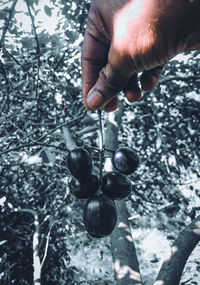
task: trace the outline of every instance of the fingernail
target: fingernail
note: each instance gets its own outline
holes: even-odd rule
[[[94,92],[89,93],[87,98],[86,101],[89,107],[93,108],[97,108],[102,104],[104,99],[102,94],[97,91],[92,91]]]

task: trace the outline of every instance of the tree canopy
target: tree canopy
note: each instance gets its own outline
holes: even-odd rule
[[[86,235],[81,216],[82,203],[70,195],[68,184],[71,178],[66,162],[68,149],[63,127],[68,127],[77,146],[86,146],[90,151],[97,169],[99,164],[98,157],[91,147],[98,147],[98,118],[96,113],[87,111],[83,104],[81,89],[81,67],[80,60],[81,48],[90,2],[86,0],[80,1],[47,0],[41,3],[37,0],[18,0],[10,1],[2,0],[1,4],[0,19],[1,32],[0,41],[0,205],[1,212],[0,221],[0,278],[1,284],[27,284],[37,284],[37,274],[33,277],[37,264],[40,268],[42,284],[99,284],[112,284],[113,280],[112,273],[102,269],[103,274],[84,274],[81,269],[71,265],[73,251],[78,258],[80,251],[89,250],[98,246],[107,252],[110,245],[107,238],[103,241],[95,241]],[[131,226],[133,233],[141,228],[156,228],[166,233],[170,241],[174,241],[178,234],[182,230],[200,214],[200,127],[199,120],[200,98],[199,92],[200,82],[199,59],[200,55],[199,50],[191,53],[178,55],[167,65],[157,86],[153,92],[145,92],[141,101],[131,104],[119,93],[122,111],[118,135],[118,145],[134,148],[140,156],[140,166],[130,178],[133,186],[132,194],[126,201]],[[39,15],[46,15],[45,26]],[[106,121],[108,114],[104,113],[105,130],[107,126]],[[54,32],[49,31],[51,25]],[[112,263],[108,256],[107,262]]]

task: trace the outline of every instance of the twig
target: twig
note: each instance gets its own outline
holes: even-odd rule
[[[8,50],[3,46],[2,47],[3,51],[7,53],[14,62],[21,67],[23,71],[29,75],[32,79],[37,80],[36,76],[31,73],[26,69],[24,67]],[[72,86],[67,86],[68,91],[69,90],[72,90],[78,92],[82,93],[81,92],[81,88],[76,87]],[[39,79],[39,80],[41,83],[46,85],[48,83],[46,82],[40,78]],[[50,86],[48,86],[50,90],[55,91],[53,90],[55,89]],[[66,87],[66,84],[64,84],[61,82],[59,83],[62,84]]]
[[[5,21],[2,34],[0,42],[0,49],[3,46],[5,38],[5,36],[9,28],[10,22],[13,16],[14,10],[16,5],[18,1],[19,0],[14,0],[11,7],[9,11],[9,16]]]
[[[6,83],[7,96],[6,97],[5,102],[2,107],[0,113],[0,117],[3,112],[6,106],[7,103],[9,109],[9,96],[11,88],[10,87],[10,82],[7,76],[6,69],[5,69],[3,64],[1,60],[0,59],[0,63],[2,71],[2,72],[4,76]]]
[[[29,143],[25,144],[15,147],[5,150],[1,152],[0,151],[0,156],[1,156],[7,153],[14,151],[16,151],[22,148],[37,146],[37,145],[42,146],[50,147],[58,149],[62,151],[66,151],[66,149],[58,146],[53,145],[46,143],[42,143],[36,142],[34,143]]]
[[[31,11],[29,2],[26,0],[25,0],[28,10],[29,14],[31,19],[32,25],[33,30],[36,44],[37,63],[37,73],[36,84],[36,88],[35,92],[36,90],[37,106],[37,111],[39,111],[40,99],[40,95],[38,91],[40,76],[39,77],[40,65],[40,45],[37,33],[36,28],[34,21],[34,18]],[[37,113],[38,115],[38,112]]]
[[[102,116],[101,110],[96,111],[98,112],[99,124],[99,151],[100,149],[99,156],[99,182],[101,186],[102,176],[102,169],[103,165],[104,149],[103,133],[103,129]]]
[[[52,228],[57,221],[54,221],[51,225],[49,231],[47,235],[47,238],[45,248],[44,254],[41,262],[41,270],[43,266],[46,259],[49,245],[50,236]]]
[[[38,142],[46,137],[50,135],[57,130],[63,127],[64,126],[69,126],[75,122],[82,119],[85,115],[85,113],[81,114],[80,116],[76,117],[72,120],[68,122],[66,122],[58,126],[48,133],[44,135],[35,141],[36,142]]]
[[[5,151],[0,152],[0,156],[4,154],[9,153],[9,152],[18,150],[22,148],[35,146],[38,145],[52,147],[58,149],[60,149],[62,151],[66,151],[66,149],[58,146],[53,145],[46,143],[40,143],[40,139],[41,140],[52,134],[52,133],[61,128],[64,126],[69,126],[75,122],[75,121],[80,120],[83,116],[84,118],[85,114],[83,114],[78,117],[75,118],[69,122],[65,123],[62,124],[57,127],[48,133],[38,139],[32,143],[23,144],[19,146],[4,150]]]
[[[40,52],[40,47],[39,40],[37,35],[36,28],[34,21],[34,18],[31,11],[29,3],[27,0],[25,0],[27,7],[31,20],[34,34],[36,43],[36,51],[38,55]]]

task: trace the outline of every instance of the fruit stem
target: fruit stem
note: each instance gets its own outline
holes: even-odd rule
[[[102,175],[103,159],[104,153],[103,136],[103,130],[102,115],[101,110],[96,111],[98,112],[99,126],[99,151],[100,149],[99,156],[99,160],[100,164],[99,169],[99,182],[101,186],[102,179]]]

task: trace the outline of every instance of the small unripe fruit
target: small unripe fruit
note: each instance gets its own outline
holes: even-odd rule
[[[119,147],[115,152],[112,159],[113,165],[118,172],[128,175],[132,174],[137,168],[139,165],[139,158],[136,152],[132,149],[128,147]]]
[[[105,173],[102,179],[102,183],[101,188],[102,192],[108,197],[112,199],[123,199],[131,194],[132,185],[128,177],[123,174],[115,172],[108,172],[106,173]]]
[[[98,190],[99,186],[99,181],[97,176],[93,174],[91,176],[86,179],[80,181],[74,178],[73,177],[69,183],[69,185],[70,191],[72,195],[79,199],[84,199],[93,197]]]
[[[98,238],[102,238],[112,233],[116,224],[117,220],[117,210],[114,201],[103,195],[99,195],[92,198],[88,199],[84,207],[83,218],[85,228],[91,237]]]
[[[75,178],[83,180],[85,178],[91,175],[92,171],[92,159],[88,151],[85,149],[81,147],[79,147],[74,149],[69,152],[67,158],[67,162],[68,168],[70,172]]]

